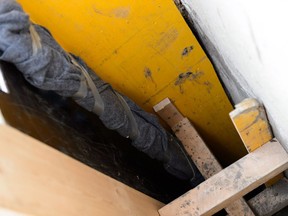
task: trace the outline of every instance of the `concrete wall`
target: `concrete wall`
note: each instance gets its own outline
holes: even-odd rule
[[[232,1],[226,0],[181,0],[182,3],[187,11],[190,20],[202,39],[203,44],[211,57],[218,72],[233,100],[236,103],[247,97],[255,97],[265,105],[274,133],[284,146],[288,149],[288,71],[287,67],[288,33],[287,26],[288,15],[287,11],[288,7],[288,1],[284,0],[267,1],[253,0],[236,0]]]

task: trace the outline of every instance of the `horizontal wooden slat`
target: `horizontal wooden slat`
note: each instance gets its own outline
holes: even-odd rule
[[[194,189],[185,194],[159,210],[160,216],[190,215],[188,216],[211,215],[226,207],[230,202],[234,201],[267,181],[267,180],[288,168],[288,155],[279,142],[274,139],[260,148],[244,157],[204,182]]]
[[[159,216],[157,210],[163,206],[163,204],[119,182],[63,154],[28,136],[8,126],[0,125],[0,208],[9,210],[23,214],[34,215],[63,215],[76,216],[83,215],[87,216],[92,215],[111,216],[115,215],[146,216]]]
[[[188,119],[183,117],[181,113],[178,110],[171,102],[168,98],[166,98],[155,106],[154,107],[155,112],[169,125],[175,134],[182,143],[187,152],[205,179],[209,178],[222,170],[222,168],[220,164],[205,143],[195,128],[192,124]],[[239,198],[241,199],[235,201],[225,208],[225,209],[230,216],[254,216],[254,214],[243,198]]]

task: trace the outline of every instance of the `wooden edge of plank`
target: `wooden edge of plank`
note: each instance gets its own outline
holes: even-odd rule
[[[240,103],[235,105],[235,109],[229,114],[234,125],[246,148],[249,153],[260,147],[273,138],[273,134],[264,108],[256,99],[252,98],[247,98]],[[274,184],[285,176],[283,174],[279,174],[279,175],[268,181],[265,185],[268,187]]]
[[[38,215],[104,215],[126,215],[133,216],[135,215],[144,216],[148,215],[159,216],[158,211],[164,204],[110,177],[105,175],[35,139],[7,125],[0,125],[0,207],[9,210],[25,214]]]
[[[226,207],[229,203],[234,201],[256,188],[272,177],[282,172],[288,168],[288,154],[277,140],[273,140],[260,148],[242,158],[233,164],[223,170],[188,192],[159,210],[160,216],[188,215],[192,216],[201,215],[211,215]]]
[[[229,113],[230,117],[233,118],[238,115],[244,112],[249,109],[253,108],[257,108],[261,105],[260,104],[256,99],[252,98],[247,98],[245,99],[241,102],[235,105],[235,109]]]
[[[265,183],[265,186],[268,188],[272,186],[282,179],[285,178],[284,173],[281,173],[271,179]]]
[[[184,117],[179,111],[173,104],[170,100],[169,98],[166,98],[153,107],[154,111],[168,124],[171,128],[184,118]]]
[[[220,164],[212,153],[196,130],[191,122],[187,118],[183,118],[179,123],[175,125],[172,129],[175,133],[175,134],[182,143],[188,154],[194,162],[197,167],[205,179],[207,179],[216,174],[222,170],[222,168]],[[243,198],[239,199],[228,205],[225,209],[227,213],[231,216],[245,215],[246,216],[254,216],[253,212],[249,206]]]
[[[169,125],[175,134],[182,143],[188,154],[194,162],[197,167],[205,179],[209,178],[222,170],[222,168],[220,164],[205,143],[191,122],[186,118],[184,118],[178,110],[172,103],[169,99],[165,99],[158,104],[157,104],[155,110],[160,117]],[[225,210],[232,216],[244,215],[247,216],[254,216],[254,214],[248,205],[243,198],[242,198],[230,204]]]
[[[169,98],[165,98],[165,99],[161,101],[157,104],[154,106],[153,107],[153,108],[156,113],[163,109],[172,102],[170,100]]]

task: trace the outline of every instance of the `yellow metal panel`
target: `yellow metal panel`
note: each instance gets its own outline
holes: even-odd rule
[[[166,97],[172,98],[177,106],[184,115],[191,119],[219,158],[225,164],[243,155],[245,150],[227,115],[232,108],[210,63],[205,54],[174,4],[173,0],[147,0],[143,1],[127,0],[87,0],[83,1],[75,0],[19,0],[34,21],[48,28],[54,36],[66,50],[80,56],[105,80],[111,83],[113,87],[130,97],[147,110],[152,111],[152,106]]]

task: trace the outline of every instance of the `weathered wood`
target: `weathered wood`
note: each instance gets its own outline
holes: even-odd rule
[[[207,179],[214,175],[222,170],[222,168],[220,164],[216,159],[196,130],[189,120],[187,118],[183,118],[180,122],[172,127],[172,129],[175,134],[182,143],[187,152],[192,159],[199,170],[205,179]]]
[[[165,99],[153,107],[154,111],[168,124],[171,128],[180,122],[184,117],[178,110],[171,102],[169,98],[165,98]]]
[[[0,125],[0,206],[1,208],[30,215],[107,215],[128,215],[135,216],[158,215],[157,211],[163,204],[119,182],[79,162],[8,126]]]
[[[288,205],[288,180],[285,178],[283,178],[280,180],[275,184],[268,188],[267,188],[259,194],[250,200],[249,199],[248,203],[251,207],[257,216],[269,216],[273,215]]]
[[[205,179],[209,178],[222,170],[222,167],[213,154],[209,149],[190,121],[182,116],[182,115],[177,109],[171,102],[168,98],[166,98],[154,107],[155,112],[170,126],[175,134],[182,143],[187,152]],[[252,216],[254,215],[252,211],[247,204],[243,198],[241,198],[233,203],[226,207],[225,209],[230,216],[236,216],[240,215],[247,216]]]
[[[159,210],[160,216],[188,215],[192,216],[205,215],[212,215],[228,205],[231,202],[236,200],[265,182],[272,177],[278,174],[288,168],[288,155],[279,142],[275,140],[273,140],[260,148],[247,155],[228,167],[207,180],[194,189],[185,194]]]
[[[251,152],[262,146],[273,138],[273,136],[266,114],[264,107],[255,99],[251,98],[247,98],[240,103],[236,105],[234,110],[229,114],[234,125],[246,148],[248,152]],[[279,175],[268,181],[265,185],[268,187],[274,184],[285,176],[283,174],[279,174]]]
[[[235,127],[243,142],[248,152],[251,152],[262,146],[273,138],[272,132],[269,125],[264,108],[264,107],[260,105],[258,101],[252,98],[248,98],[243,101],[235,106],[235,110],[234,110],[229,114]]]

